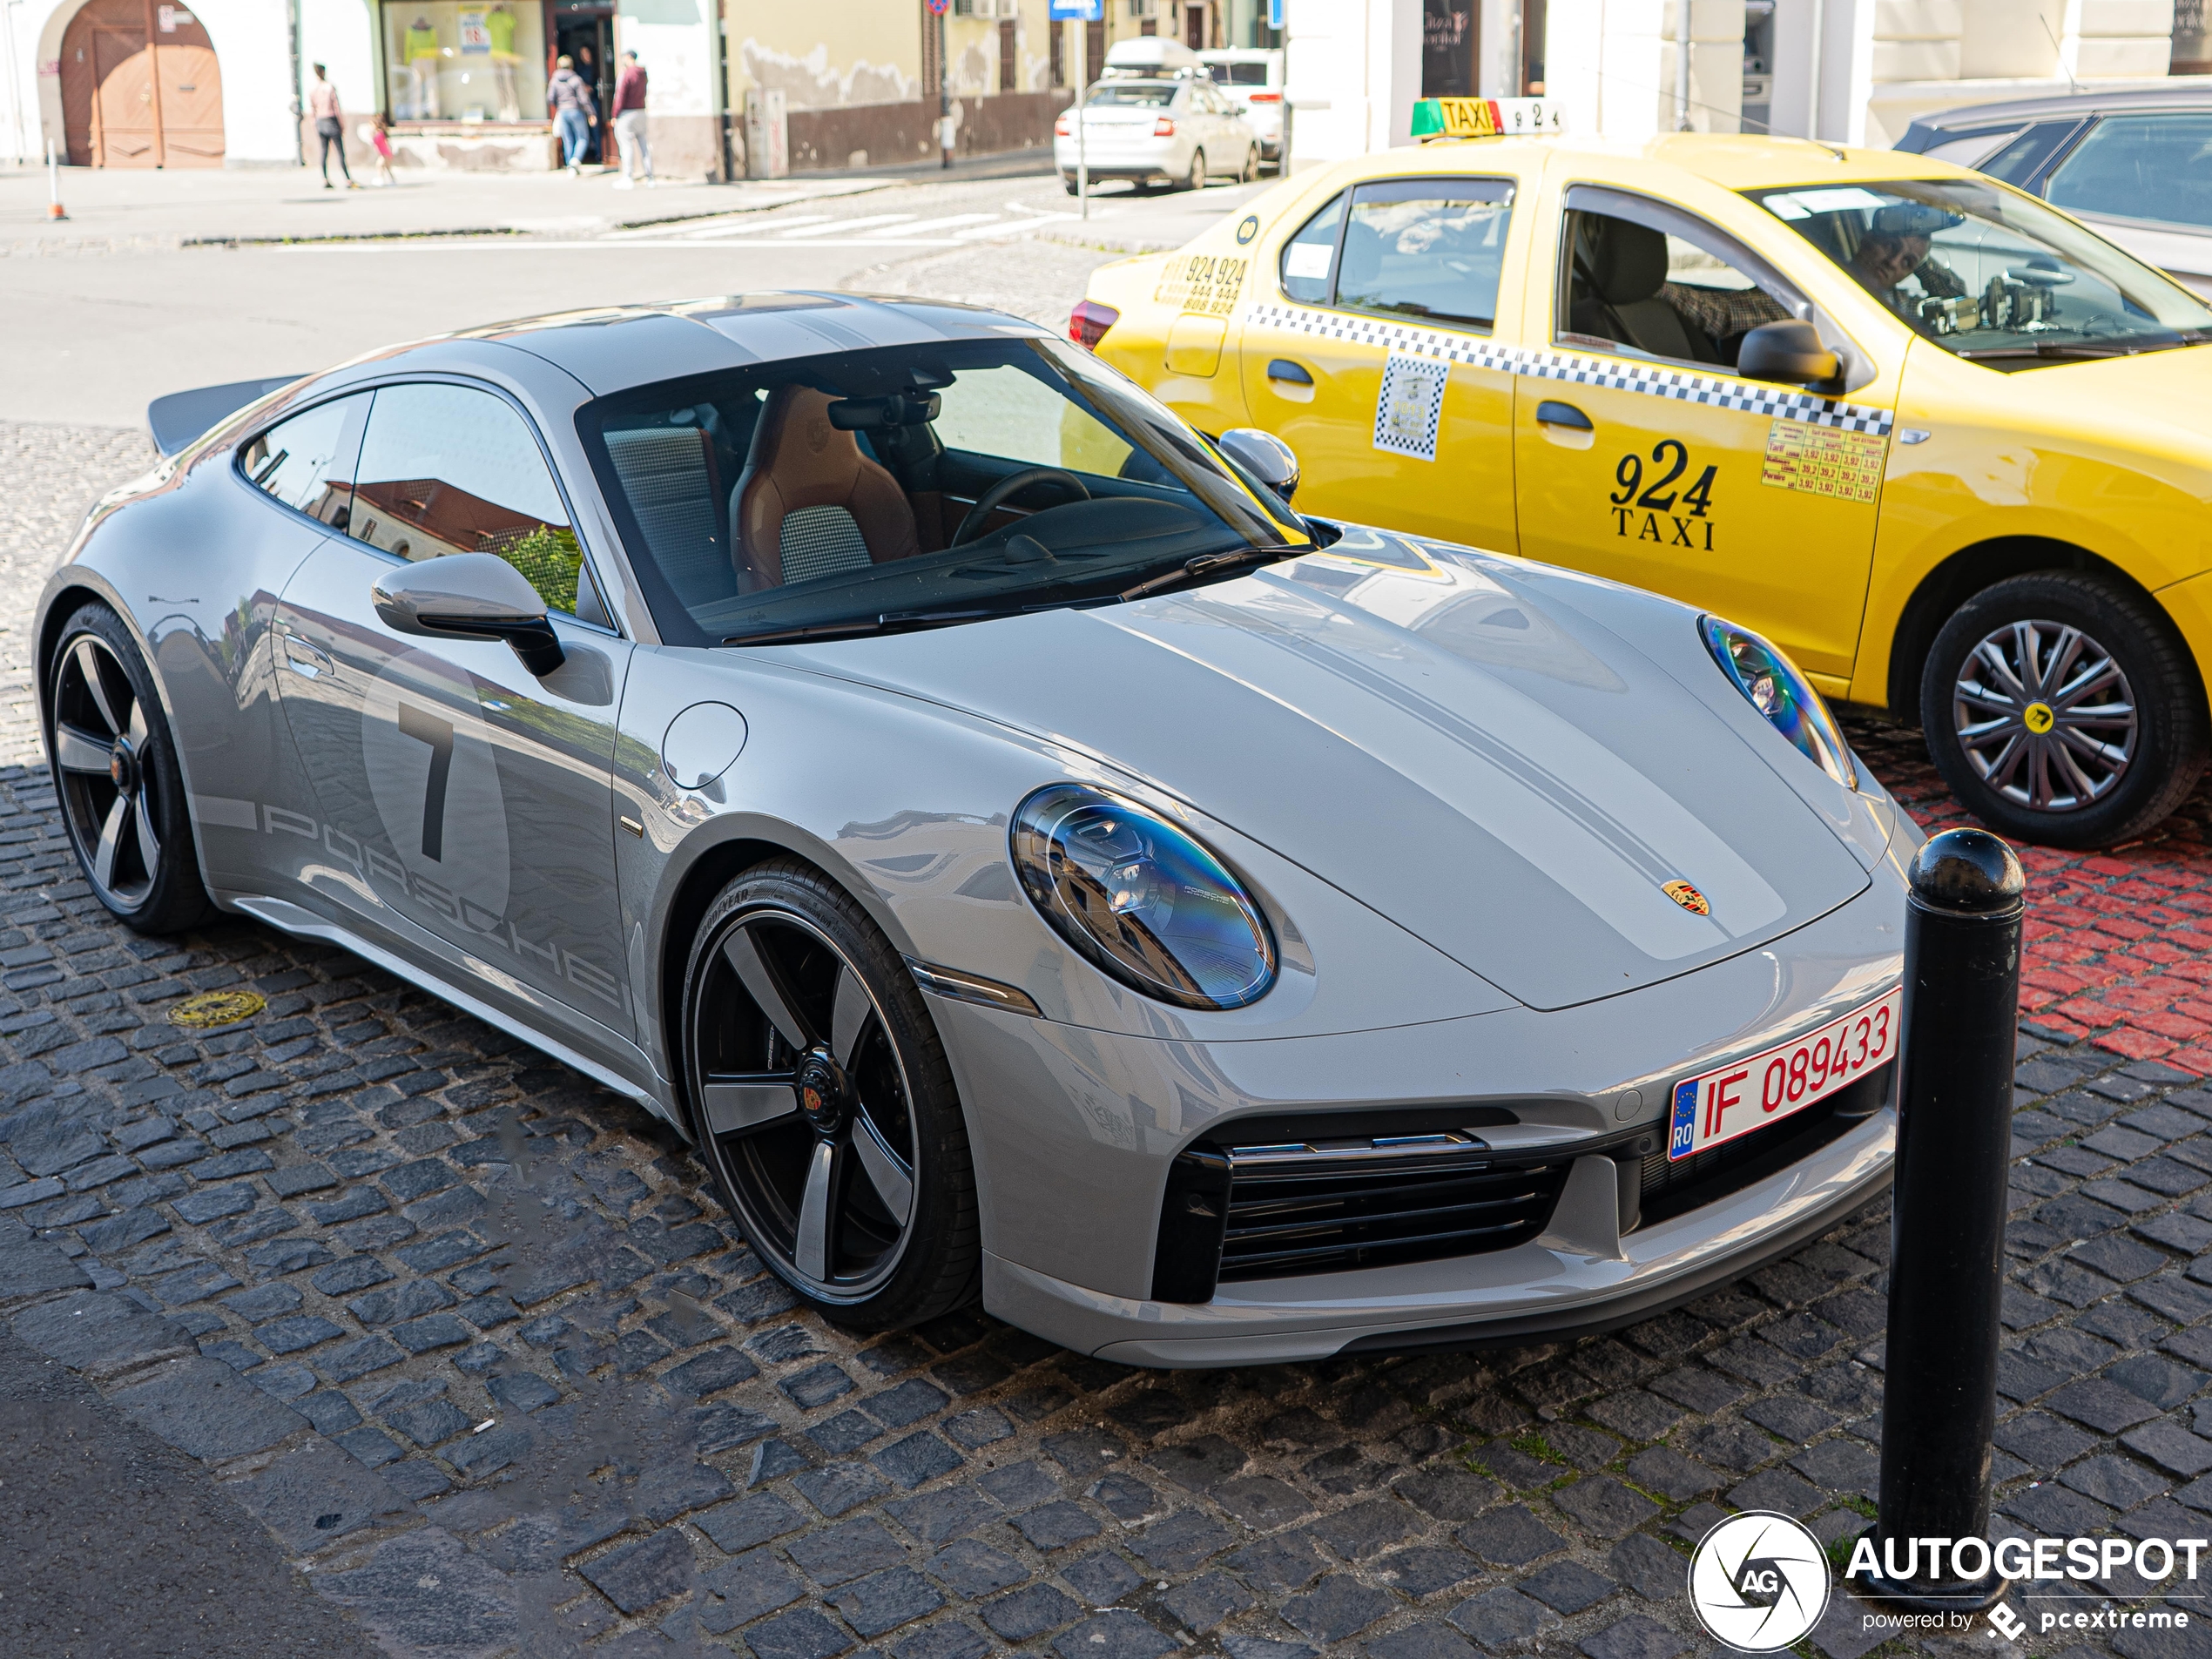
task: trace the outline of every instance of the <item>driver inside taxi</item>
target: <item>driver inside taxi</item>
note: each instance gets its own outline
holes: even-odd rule
[[[1848,265],[1851,274],[1887,307],[1911,320],[1917,317],[1919,300],[1930,297],[1953,297],[1966,293],[1965,285],[1944,261],[1932,255],[1932,236],[1937,231],[1961,222],[1960,216],[1913,203],[1885,206],[1875,212]],[[1920,293],[1900,292],[1900,284],[1917,276]]]

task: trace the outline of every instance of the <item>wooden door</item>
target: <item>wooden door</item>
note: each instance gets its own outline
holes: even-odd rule
[[[65,149],[71,165],[146,167],[220,165],[225,148],[219,62],[205,28],[186,6],[144,0],[89,0],[71,20],[64,32],[61,67]]]

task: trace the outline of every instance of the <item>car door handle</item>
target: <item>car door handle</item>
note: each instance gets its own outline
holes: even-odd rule
[[[1554,425],[1584,431],[1594,431],[1593,422],[1581,409],[1566,402],[1555,401],[1545,401],[1539,403],[1534,417],[1540,424]]]
[[[1269,361],[1265,373],[1269,379],[1310,386],[1313,385],[1313,378],[1311,373],[1300,365],[1290,360],[1278,358]]]
[[[334,671],[334,665],[329,656],[314,644],[287,632],[282,638],[288,664],[303,677],[315,678]]]

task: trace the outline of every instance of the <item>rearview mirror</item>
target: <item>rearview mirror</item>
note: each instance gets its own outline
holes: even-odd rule
[[[563,648],[548,621],[544,601],[514,567],[492,554],[457,554],[403,565],[387,572],[372,585],[370,598],[379,617],[395,631],[421,637],[504,639],[531,674],[543,678],[562,666]]]
[[[1812,324],[1800,320],[1781,320],[1756,327],[1741,337],[1736,370],[1742,377],[1766,381],[1818,388],[1835,387],[1841,378],[1841,364],[1837,354],[1824,345]]]
[[[1276,493],[1287,506],[1299,483],[1300,471],[1298,457],[1287,444],[1271,434],[1257,428],[1239,428],[1224,431],[1217,441],[1219,447],[1233,462]]]

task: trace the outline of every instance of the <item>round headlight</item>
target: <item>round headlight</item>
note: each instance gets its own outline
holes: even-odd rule
[[[1709,615],[1699,619],[1700,632],[1715,659],[1737,688],[1781,734],[1835,780],[1848,788],[1856,788],[1856,771],[1851,754],[1822,698],[1779,649],[1747,630]]]
[[[1241,884],[1204,845],[1151,812],[1096,789],[1062,784],[1038,790],[1024,799],[1013,818],[1009,840],[1014,865],[1032,902],[1070,946],[1103,971],[1150,997],[1184,1008],[1224,1010],[1249,1005],[1268,991],[1278,972],[1274,943],[1265,920]]]

